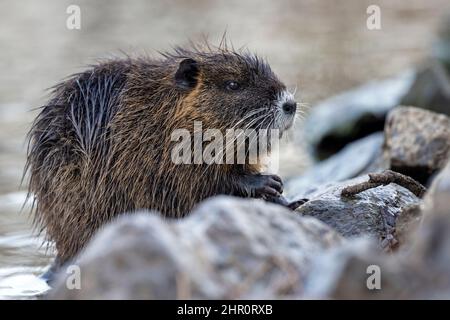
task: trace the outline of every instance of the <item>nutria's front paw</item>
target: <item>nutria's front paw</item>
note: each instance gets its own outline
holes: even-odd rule
[[[276,175],[254,175],[251,184],[251,193],[253,197],[260,198],[264,198],[279,197],[283,191],[283,185],[282,181],[280,177]]]

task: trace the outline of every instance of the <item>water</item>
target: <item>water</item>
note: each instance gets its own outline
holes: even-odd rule
[[[26,198],[26,192],[20,192],[8,193],[0,196],[0,227],[0,299],[21,298],[37,297],[49,289],[48,285],[38,277],[41,274],[45,271],[52,258],[51,251],[45,245],[42,237],[33,233],[30,222],[25,211],[29,211],[29,205],[25,206],[22,213],[17,213],[21,210]]]
[[[66,28],[66,7],[74,2],[70,0],[56,1],[12,1],[0,0],[0,144],[0,299],[16,298],[23,299],[37,298],[49,288],[37,276],[47,268],[54,255],[42,245],[42,237],[33,232],[29,215],[29,204],[21,211],[26,196],[26,186],[19,186],[25,161],[25,135],[36,113],[30,110],[45,103],[45,90],[67,75],[78,71],[97,57],[104,57],[121,49],[131,52],[139,52],[169,49],[172,44],[185,44],[188,38],[198,39],[206,35],[217,43],[225,29],[236,47],[244,45],[266,57],[276,72],[291,88],[298,87],[298,97],[310,103],[367,81],[396,74],[424,58],[438,21],[436,14],[445,12],[448,0],[390,1],[377,1],[382,8],[382,31],[369,31],[366,27],[366,8],[373,1],[355,0],[322,1],[302,0],[262,1],[258,0],[244,1],[233,0],[167,1],[78,1],[82,14],[81,31],[71,31]],[[286,176],[300,173],[306,165],[302,148],[288,145],[281,151],[282,175]]]

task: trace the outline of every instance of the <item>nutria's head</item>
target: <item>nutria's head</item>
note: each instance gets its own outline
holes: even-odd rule
[[[212,119],[218,121],[222,129],[235,127],[242,128],[265,129],[279,129],[281,133],[292,126],[296,111],[296,103],[293,96],[273,72],[268,64],[262,59],[252,54],[223,50],[203,52],[197,51],[193,52],[179,49],[176,56],[172,56],[176,62],[176,71],[174,75],[174,79],[177,89],[187,95],[191,104],[203,114],[207,114]]]

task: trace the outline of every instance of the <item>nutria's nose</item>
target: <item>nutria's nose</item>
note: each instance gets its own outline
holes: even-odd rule
[[[296,102],[292,101],[287,101],[289,102],[285,102],[282,106],[283,111],[287,114],[294,114],[296,111]]]

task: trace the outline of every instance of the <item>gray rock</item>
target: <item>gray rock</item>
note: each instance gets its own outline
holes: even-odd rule
[[[450,118],[443,115],[412,107],[399,107],[389,113],[386,123],[385,134],[385,143],[387,158],[390,163],[390,168],[395,171],[408,175],[425,184],[431,175],[444,166],[449,155],[450,149]]]
[[[400,251],[394,255],[384,255],[368,241],[358,240],[344,243],[343,245],[321,255],[314,260],[311,274],[306,281],[304,293],[306,297],[313,298],[340,299],[450,299],[450,161],[446,166],[439,174],[433,182],[431,187],[425,196],[422,208],[423,214],[423,221],[420,228],[414,228],[409,238],[413,245],[406,251]],[[367,286],[368,277],[374,272],[368,272],[368,266],[379,267],[381,278],[381,288],[370,290]]]
[[[437,60],[429,60],[419,67],[412,85],[410,89],[401,100],[399,104],[404,105],[409,105],[418,107],[443,114],[450,115],[450,78],[449,69],[446,68],[444,64]]]
[[[410,87],[414,78],[414,72],[408,71],[396,77],[382,81],[372,82],[347,92],[340,94],[322,102],[312,108],[311,112],[305,122],[303,136],[307,141],[314,156],[319,159],[324,159],[337,152],[350,142],[363,137],[371,133],[383,130],[385,118],[388,111],[397,106]]]
[[[401,268],[401,264],[396,264],[379,250],[369,239],[358,238],[316,258],[313,264],[313,269],[305,285],[305,295],[307,298],[322,299],[390,299],[399,298],[402,291],[406,288],[408,284],[403,274],[399,271]],[[369,276],[373,274],[375,269],[375,272],[380,271],[380,289],[369,289],[367,285]],[[376,285],[377,283],[369,279],[369,285]]]
[[[424,198],[423,211],[423,222],[415,237],[415,250],[413,255],[408,261],[416,270],[420,270],[420,274],[419,278],[422,279],[422,289],[430,298],[450,298],[450,160],[436,177]]]
[[[419,237],[424,240],[417,243],[419,249],[420,255],[424,261],[426,261],[448,275],[450,280],[450,160],[443,170],[437,176],[434,180],[424,199],[423,209],[424,219],[424,224],[420,230]]]
[[[318,163],[299,177],[292,178],[285,182],[285,194],[290,198],[295,195],[309,193],[326,183],[337,182],[347,180],[368,173],[378,172],[388,168],[387,164],[383,157],[383,146],[384,136],[382,132],[373,134],[349,144],[343,149],[336,154],[325,160]]]
[[[396,225],[395,230],[393,234],[394,239],[398,242],[398,246],[403,250],[407,250],[413,245],[414,241],[414,237],[423,219],[423,213],[421,209],[421,203],[415,204],[406,206],[399,215],[396,221]]]
[[[391,184],[367,190],[351,198],[345,198],[341,196],[341,192],[344,187],[369,180],[367,176],[363,176],[354,179],[336,183],[331,183],[323,185],[313,192],[304,194],[298,194],[296,198],[309,198],[308,202],[297,209],[298,213],[303,216],[309,216],[314,217],[322,221],[336,230],[345,237],[370,236],[379,240],[381,245],[385,247],[396,244],[393,238],[397,219],[404,209],[408,206],[419,204],[420,199],[408,190],[395,184]],[[393,243],[389,243],[392,239]]]
[[[434,180],[427,193],[424,199],[424,210],[427,214],[432,215],[445,215],[450,214],[449,210],[450,208],[450,158],[445,167],[440,172]]]
[[[363,239],[357,239],[320,256],[314,262],[312,272],[305,285],[305,296],[309,298],[324,299],[411,299],[448,298],[448,292],[446,286],[438,283],[438,279],[434,278],[432,273],[428,272],[425,265],[418,263],[411,258],[400,255],[385,255],[370,242]],[[379,275],[379,282],[375,279]]]
[[[122,217],[108,226],[95,237],[77,260],[81,273],[81,290],[68,290],[65,284],[67,276],[63,269],[57,280],[55,288],[47,298],[53,299],[117,299],[232,298],[266,298],[297,297],[302,295],[304,282],[310,270],[310,263],[314,256],[342,242],[342,238],[330,228],[316,219],[298,216],[283,207],[256,200],[247,200],[222,196],[206,201],[200,205],[186,219],[167,221],[154,214],[147,212]]]

